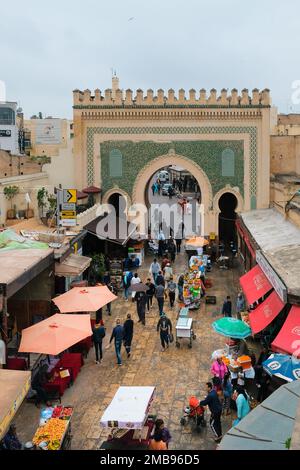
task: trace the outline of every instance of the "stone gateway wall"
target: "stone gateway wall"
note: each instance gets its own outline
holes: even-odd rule
[[[243,140],[233,141],[223,140],[225,141],[176,141],[165,143],[158,143],[151,141],[134,142],[132,141],[107,141],[100,144],[101,169],[103,194],[116,185],[131,196],[136,177],[142,168],[155,158],[168,153],[170,149],[174,150],[176,154],[186,157],[199,165],[206,174],[210,181],[214,195],[228,184],[233,187],[237,187],[242,196],[244,195],[244,161]],[[114,161],[114,155],[118,155],[121,162],[122,170],[119,174],[121,176],[115,176],[112,172],[112,161]],[[228,156],[233,160],[234,164],[233,168],[229,167],[226,161]],[[172,158],[170,155],[170,164],[172,164]],[[149,174],[149,179],[153,175]]]

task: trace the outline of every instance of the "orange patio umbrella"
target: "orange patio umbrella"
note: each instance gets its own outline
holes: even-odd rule
[[[201,237],[194,237],[186,241],[186,245],[190,245],[196,247],[202,247],[208,244],[209,242],[205,238]]]
[[[19,352],[36,353],[40,353],[52,355],[56,355],[67,349],[78,342],[92,335],[91,323],[89,314],[79,314],[70,316],[61,314],[56,314],[26,329],[22,330],[22,334],[21,343],[19,348]]]
[[[53,299],[52,299],[59,309],[61,313],[82,312],[95,312],[100,308],[117,299],[117,297],[109,290],[107,286],[95,286],[91,287],[75,287],[63,294]]]

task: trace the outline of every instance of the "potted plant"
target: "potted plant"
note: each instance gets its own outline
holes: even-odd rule
[[[99,282],[102,278],[106,270],[105,267],[105,259],[103,254],[101,253],[96,253],[92,255],[92,261],[89,273],[90,280],[92,280],[95,282]]]
[[[7,212],[7,219],[14,219],[16,215],[16,211],[13,207],[12,201],[16,194],[18,194],[19,190],[20,189],[16,186],[8,186],[4,187],[4,194],[7,199],[11,202],[11,207]]]
[[[50,226],[51,227],[56,225],[55,216],[55,214],[57,206],[57,198],[55,194],[49,194],[47,200],[48,200],[49,208],[47,212],[47,220],[48,226]]]
[[[39,189],[37,193],[37,199],[39,211],[39,216],[43,222],[44,214],[44,209],[47,205],[47,200],[48,192],[45,187],[43,187]]]

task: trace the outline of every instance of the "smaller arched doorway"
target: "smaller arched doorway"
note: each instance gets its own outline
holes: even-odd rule
[[[220,211],[219,216],[219,240],[224,242],[224,244],[228,246],[232,241],[236,246],[237,242],[236,224],[235,224],[237,216],[236,209],[238,205],[238,201],[236,196],[230,192],[226,192],[220,197],[219,202],[219,207]]]
[[[125,197],[121,194],[116,192],[110,195],[107,202],[114,207],[115,211],[117,217],[124,219],[126,219],[126,211],[127,205]]]

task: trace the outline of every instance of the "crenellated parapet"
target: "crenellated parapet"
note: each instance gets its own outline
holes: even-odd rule
[[[94,94],[88,89],[82,91],[77,89],[73,91],[73,103],[75,107],[83,107],[91,105],[114,107],[145,107],[149,106],[166,107],[233,107],[259,107],[271,105],[270,90],[266,88],[260,91],[256,87],[250,94],[248,89],[244,88],[239,92],[235,87],[230,91],[224,88],[219,92],[214,88],[208,91],[203,88],[199,90],[191,89],[187,92],[182,88],[177,93],[172,89],[165,91],[159,88],[155,94],[152,89],[148,89],[145,93],[142,89],[137,89],[135,93],[129,89],[123,91],[118,88],[113,89],[106,89],[103,94],[99,89],[95,89]]]

